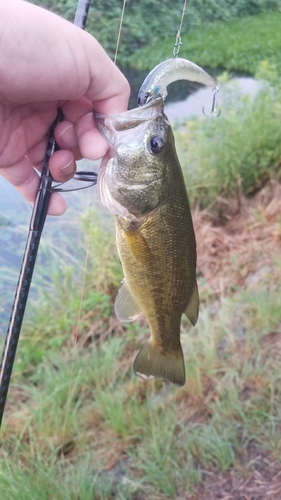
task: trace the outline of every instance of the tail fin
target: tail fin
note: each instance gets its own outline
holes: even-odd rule
[[[184,360],[181,346],[179,343],[179,349],[176,351],[162,351],[150,342],[149,340],[142,348],[135,359],[133,365],[134,373],[142,378],[149,379],[154,377],[167,379],[171,382],[182,387],[186,382],[185,373]]]

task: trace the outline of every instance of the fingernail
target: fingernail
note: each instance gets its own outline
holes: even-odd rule
[[[68,176],[69,175],[73,174],[75,172],[76,168],[75,164],[72,159],[71,159],[69,163],[68,163],[63,167],[60,169],[63,174]]]
[[[77,146],[77,140],[74,127],[73,125],[70,125],[64,129],[59,135],[59,139],[61,139],[65,145],[66,146],[72,148]]]

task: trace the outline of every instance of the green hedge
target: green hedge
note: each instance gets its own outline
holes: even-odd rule
[[[229,197],[235,196],[238,181],[240,181],[245,194],[252,194],[264,184],[270,177],[280,179],[281,137],[281,89],[275,68],[265,62],[260,65],[257,77],[261,78],[259,82],[259,90],[255,98],[242,94],[234,83],[229,84],[226,73],[219,78],[219,83],[222,95],[221,112],[219,118],[215,118],[202,116],[194,120],[190,119],[178,128],[174,127],[178,152],[191,202],[198,200],[200,208],[204,208],[214,202],[218,196]],[[271,81],[266,83],[263,79],[265,74],[270,75]]]
[[[281,74],[281,12],[270,12],[251,17],[246,17],[233,21],[213,23],[201,31],[197,29],[182,37],[183,44],[179,55],[191,60],[202,66],[216,68],[224,68],[231,71],[239,71],[254,74],[260,62],[266,60],[275,66],[278,73]],[[149,70],[161,61],[172,56],[173,38],[163,42],[159,42],[140,51],[130,58],[130,65],[140,70]]]
[[[176,35],[181,19],[183,1],[172,2],[168,0],[127,0],[118,59],[120,64],[127,62],[128,57],[134,54],[139,49],[156,42]],[[193,28],[197,28],[215,21],[225,21],[240,17],[257,14],[271,10],[281,11],[281,0],[189,0],[183,25],[182,34]],[[123,0],[93,0],[89,13],[87,25],[87,30],[96,37],[112,57],[114,55],[122,8]],[[53,11],[68,19],[73,20],[78,0],[32,0],[37,4]],[[204,34],[205,28],[199,33]]]

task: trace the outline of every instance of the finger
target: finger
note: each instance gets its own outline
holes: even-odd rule
[[[128,82],[123,74],[112,61],[98,42],[92,36],[83,31],[83,41],[85,48],[84,54],[87,60],[89,72],[87,76],[89,79],[86,89],[83,89],[83,97],[76,99],[72,97],[63,107],[63,112],[65,117],[72,122],[76,122],[78,118],[94,109],[99,112],[111,115],[122,112],[127,110],[130,94],[130,87]],[[86,83],[85,76],[80,82]]]
[[[87,114],[93,111],[93,106],[92,102],[84,97],[81,98],[76,100],[68,101],[62,106],[63,116],[64,114],[65,119],[73,123],[76,123],[78,119]]]
[[[97,128],[95,124],[93,113],[91,112],[84,116],[76,123],[75,128],[78,139],[79,144],[79,148],[83,157],[93,160],[101,158],[105,155],[109,147],[109,146],[106,140],[101,134]]]
[[[103,157],[108,149],[108,144],[104,137],[100,133],[95,124],[94,117],[92,111],[78,119],[79,109],[74,107],[69,115],[73,120],[77,120],[75,127],[71,121],[65,120],[58,125],[55,130],[55,137],[58,144],[61,148],[66,148],[72,150],[76,159],[79,159],[83,157],[94,160]]]
[[[27,158],[23,158],[20,162],[14,164],[8,167],[1,168],[0,172],[3,177],[15,187],[24,197],[30,203],[34,202],[39,183],[39,177],[37,173]]]
[[[12,71],[4,72],[1,76],[1,93],[8,102],[19,103],[34,102],[75,100],[83,96],[91,100],[98,112],[109,114],[126,111],[130,92],[127,80],[97,41],[88,33],[60,17],[27,2],[16,1],[16,6],[10,5],[15,2],[1,2],[5,8],[1,9],[1,14],[5,28],[2,34],[1,42],[7,49],[1,53],[4,68],[9,65],[11,60],[17,69],[17,79]],[[23,18],[25,23],[18,23]],[[17,9],[17,17],[13,14]],[[24,39],[28,43],[21,43]],[[23,60],[27,64],[20,64]],[[43,81],[44,85],[37,84]],[[3,91],[3,81],[5,90]]]
[[[86,56],[90,64],[89,68],[90,72],[90,80],[88,88],[84,94],[85,97],[92,101],[94,109],[100,113],[111,114],[119,113],[125,111],[127,108],[130,95],[130,87],[128,82],[125,77],[109,57],[99,43],[84,31],[86,46]],[[91,57],[94,52],[95,58]]]
[[[28,151],[29,152],[25,155],[27,159],[31,164],[31,165],[40,170],[42,169],[42,167],[46,152],[47,148],[48,141],[48,137],[46,135],[41,141]]]
[[[50,159],[50,168],[53,178],[57,181],[61,182],[65,182],[71,178],[76,172],[76,166],[75,161],[83,158],[77,145],[77,147],[71,150],[57,151]],[[32,165],[35,168],[41,173],[43,166],[45,158],[48,141],[48,136],[39,143],[33,148],[32,148],[26,156],[27,159]],[[63,147],[63,141],[59,141],[62,143],[58,145]],[[55,154],[55,159],[52,158]]]
[[[79,148],[78,141],[75,129],[73,123],[66,121],[62,121],[56,128],[54,133],[57,144],[61,150],[69,150],[72,154],[75,160],[79,160],[83,157],[81,153]]]
[[[58,193],[53,193],[51,196],[49,205],[48,210],[48,215],[57,216],[63,215],[66,211],[67,205],[63,196]]]
[[[72,152],[68,150],[59,150],[54,153],[51,157],[49,162],[51,174],[54,179],[59,182],[65,182],[72,178],[76,171],[76,162],[75,164],[74,156]]]
[[[78,145],[78,141],[74,125],[71,121],[65,120],[58,124],[57,126],[54,133],[55,137],[57,143],[61,149],[72,149],[77,147]]]
[[[17,189],[27,201],[33,205],[35,201],[40,181],[40,178],[27,158],[23,158],[21,161],[11,166],[2,168],[0,171],[1,175]],[[55,192],[51,197],[48,212],[49,215],[62,215],[66,209],[66,203],[62,196]]]
[[[55,138],[58,145],[61,149],[66,149],[70,150],[73,154],[76,160],[82,159],[82,155],[79,149],[78,140],[76,132],[75,127],[71,122],[67,121],[63,121],[56,127],[55,132]]]

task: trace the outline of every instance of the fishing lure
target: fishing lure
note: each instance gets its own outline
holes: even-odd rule
[[[185,80],[197,82],[216,89],[218,91],[216,81],[206,72],[199,66],[188,60],[181,58],[175,57],[159,63],[146,77],[138,93],[138,103],[140,107],[160,95],[164,101],[167,95],[167,86],[171,83],[180,80]]]

